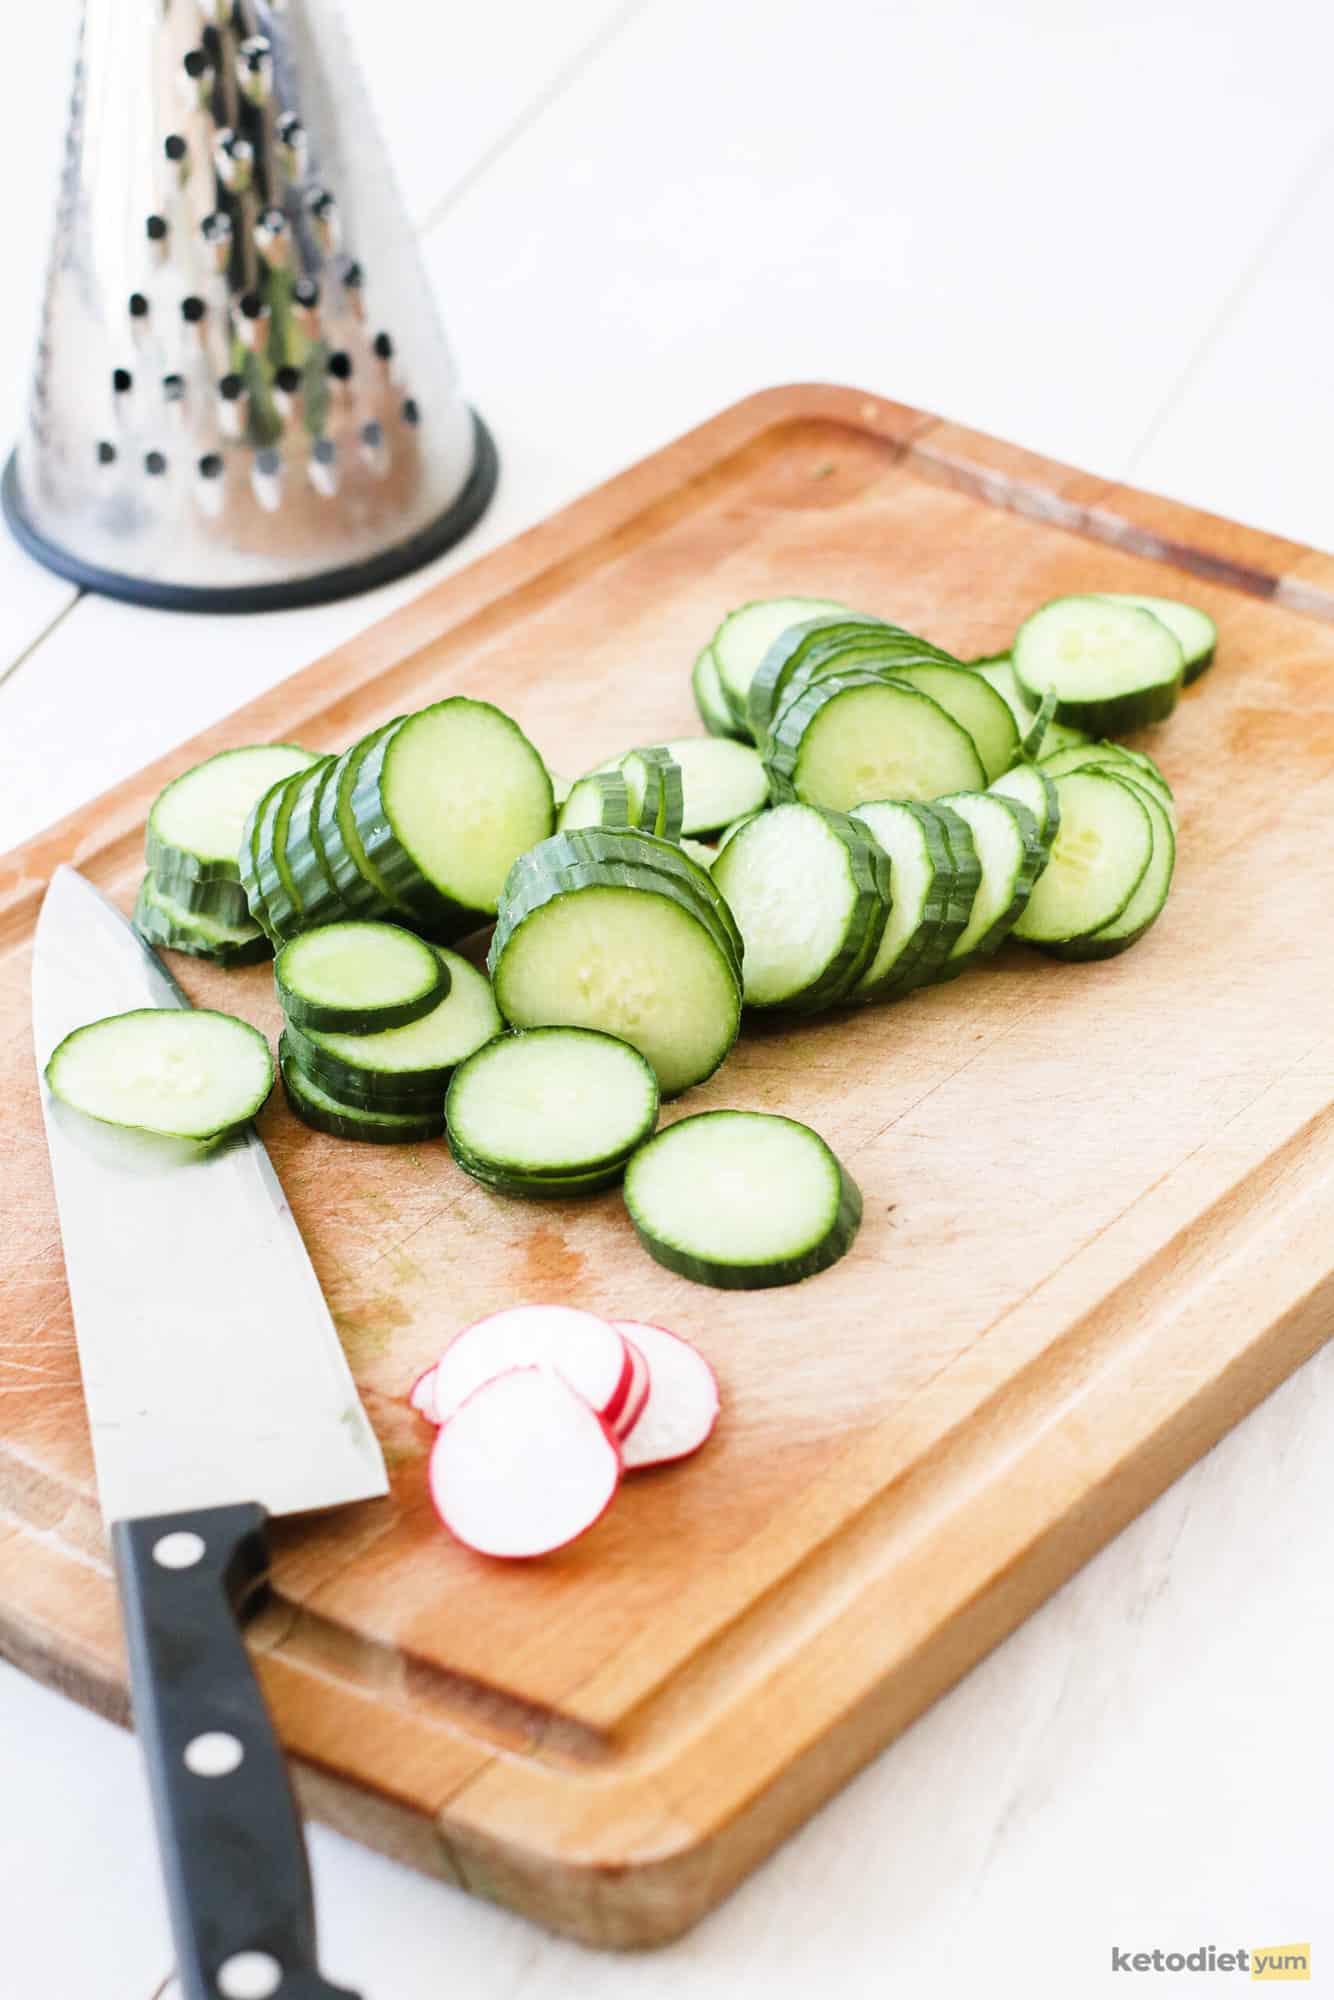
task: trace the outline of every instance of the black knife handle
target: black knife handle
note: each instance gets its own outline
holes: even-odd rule
[[[262,1594],[268,1572],[265,1510],[256,1504],[243,1504],[115,1523],[111,1533],[127,1637],[134,1722],[145,1753],[175,1945],[178,1977],[185,2000],[219,2000],[273,1994],[276,2000],[357,2000],[318,1975],[312,1893],[303,1834],[284,1759],[242,1637],[240,1618]]]

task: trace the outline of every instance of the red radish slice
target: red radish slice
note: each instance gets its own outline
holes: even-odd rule
[[[623,1466],[627,1473],[689,1456],[706,1442],[715,1427],[720,1408],[718,1382],[708,1362],[689,1342],[658,1326],[632,1321],[614,1322],[624,1339],[640,1350],[648,1363],[651,1381],[649,1398],[642,1415],[621,1444]]]
[[[410,1390],[408,1399],[412,1408],[433,1424],[438,1424],[435,1399],[436,1364],[432,1364],[417,1377]]]
[[[446,1349],[435,1372],[435,1418],[447,1423],[462,1402],[484,1383],[511,1370],[533,1366],[555,1368],[600,1417],[613,1424],[625,1406],[635,1376],[627,1347],[614,1326],[591,1313],[569,1307],[528,1305],[497,1312],[463,1329]]]
[[[620,1460],[615,1445],[595,1412],[553,1369],[532,1366],[513,1369],[484,1383],[461,1403],[441,1429],[432,1450],[429,1475],[432,1499],[444,1525],[460,1542],[482,1554],[507,1559],[533,1558],[558,1550],[585,1532],[603,1515],[619,1484]]]
[[[616,1438],[622,1440],[628,1437],[642,1416],[650,1395],[651,1377],[647,1361],[642,1351],[627,1335],[624,1342],[630,1354],[634,1373],[631,1387],[622,1411],[611,1427]],[[629,1323],[618,1323],[618,1330]]]

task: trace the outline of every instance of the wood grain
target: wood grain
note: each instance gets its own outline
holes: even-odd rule
[[[728,605],[779,590],[831,594],[890,616],[967,655],[999,649],[1035,602],[1072,588],[1180,591],[1219,619],[1219,660],[1152,742],[1181,804],[1180,871],[1168,915],[1136,951],[1099,967],[1058,966],[1014,948],[971,978],[891,1007],[749,1034],[720,1074],[679,1108],[779,1106],[824,1131],[864,1188],[867,1218],[852,1256],[808,1286],[749,1298],[693,1288],[641,1257],[615,1193],[555,1211],[495,1199],[453,1170],[443,1148],[355,1149],[304,1131],[275,1101],[262,1124],[392,1467],[390,1499],[280,1531],[273,1602],[254,1634],[265,1683],[316,1810],[388,1850],[604,1946],[656,1942],[686,1926],[1325,1338],[1334,1301],[1334,944],[1318,915],[1334,906],[1334,603],[1329,566],[1310,552],[1106,483],[854,390],[796,387],[751,398],[445,584],[0,863],[0,1080],[10,1115],[0,1241],[0,1650],[105,1712],[124,1715],[120,1643],[94,1491],[27,1025],[28,944],[43,883],[68,858],[129,906],[148,801],[168,776],[216,747],[277,735],[331,748],[389,715],[455,690],[488,694],[511,710],[557,768],[573,773],[627,742],[692,730],[688,662]],[[699,1460],[631,1482],[592,1536],[540,1566],[488,1565],[441,1536],[423,1494],[427,1431],[403,1400],[411,1379],[465,1319],[517,1298],[562,1299],[675,1325],[706,1349],[723,1379],[725,1417]],[[175,967],[193,998],[277,1025],[267,969],[225,975],[184,961]]]

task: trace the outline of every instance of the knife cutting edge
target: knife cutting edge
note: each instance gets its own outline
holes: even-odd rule
[[[43,1083],[43,1105],[103,1517],[110,1532],[126,1629],[134,1719],[146,1756],[181,1983],[187,2000],[354,2000],[318,1974],[308,1859],[284,1761],[241,1636],[239,1619],[258,1602],[267,1576],[266,1519],[385,1494],[386,1471],[306,1250],[262,1143],[252,1127],[208,1149],[102,1127],[53,1099]],[[188,1007],[187,997],[125,919],[75,870],[59,867],[47,890],[36,931],[32,984],[34,1044],[40,1076],[54,1047],[77,1026],[139,1007]]]

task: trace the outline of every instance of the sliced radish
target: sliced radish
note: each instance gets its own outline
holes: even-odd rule
[[[620,1457],[607,1429],[588,1403],[552,1368],[525,1365],[493,1378],[465,1397],[440,1430],[431,1453],[429,1477],[433,1501],[444,1525],[459,1541],[482,1554],[511,1560],[550,1554],[585,1533],[604,1513],[620,1483]]]
[[[433,1424],[438,1424],[435,1397],[436,1364],[432,1364],[417,1377],[410,1390],[408,1399],[412,1408]]]
[[[651,1376],[648,1363],[641,1349],[628,1336],[624,1336],[634,1372],[631,1387],[622,1410],[611,1427],[617,1439],[622,1440],[628,1437],[639,1421],[647,1404],[651,1389]],[[632,1323],[616,1323],[619,1327]]]
[[[613,1424],[625,1408],[635,1377],[629,1349],[613,1325],[589,1312],[568,1307],[528,1305],[497,1312],[463,1329],[445,1350],[436,1370],[434,1394],[436,1422],[447,1422],[465,1399],[491,1379],[511,1370],[533,1366],[555,1368],[600,1417]]]
[[[616,1321],[615,1326],[625,1340],[640,1351],[648,1363],[651,1386],[646,1408],[620,1445],[627,1473],[689,1456],[706,1442],[715,1427],[720,1408],[718,1382],[709,1364],[693,1345],[661,1327],[634,1321]]]

